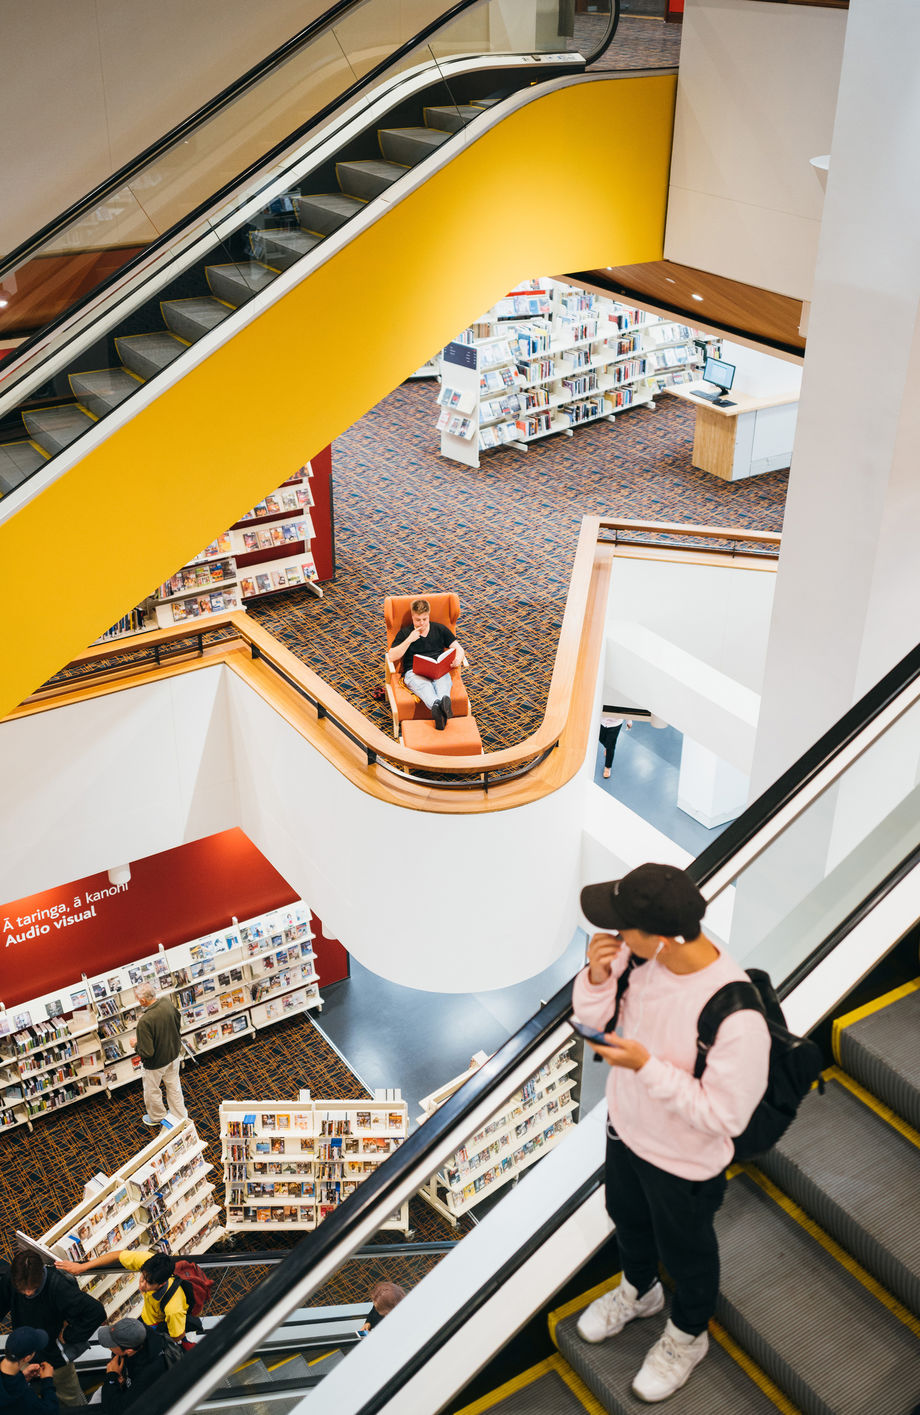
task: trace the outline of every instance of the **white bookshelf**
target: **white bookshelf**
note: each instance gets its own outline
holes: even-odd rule
[[[456,1227],[461,1217],[497,1190],[516,1179],[560,1141],[573,1123],[577,1104],[571,1093],[577,1082],[577,1061],[573,1054],[574,1042],[570,1042],[541,1067],[477,1133],[449,1159],[442,1171],[432,1177],[420,1192],[429,1204]],[[467,1070],[421,1100],[420,1124],[424,1122],[489,1059],[483,1051],[475,1054]]]
[[[509,444],[523,451],[532,443],[554,434],[572,435],[577,427],[602,420],[612,423],[621,412],[636,406],[654,407],[655,394],[674,383],[692,380],[700,360],[690,327],[547,278],[535,280],[507,296],[441,351],[438,425],[442,456],[478,468],[482,454]]]
[[[374,1099],[344,1100],[311,1099],[305,1090],[297,1101],[224,1101],[220,1107],[221,1148],[228,1232],[283,1229],[313,1229],[353,1192],[403,1142],[408,1132],[408,1107],[397,1091],[376,1091]],[[381,1227],[409,1233],[408,1201]]]
[[[6,1010],[0,1006],[0,1132],[15,1128],[102,1089],[111,1092],[141,1077],[141,1065],[131,1046],[139,1013],[135,989],[140,982],[152,982],[161,992],[171,992],[180,1011],[183,1040],[192,1053],[209,1051],[239,1036],[251,1035],[276,1021],[322,1007],[307,906],[299,901],[240,923],[234,919],[227,929],[143,956],[101,975],[84,975],[64,989]]]
[[[210,1173],[213,1167],[204,1160],[204,1142],[198,1137],[193,1121],[169,1116],[153,1140],[110,1175],[97,1174],[85,1186],[83,1200],[36,1240],[17,1235],[47,1256],[81,1263],[112,1250],[151,1248],[162,1243],[175,1255],[206,1252],[225,1232]],[[76,1277],[82,1288],[104,1303],[109,1321],[140,1314],[142,1299],[135,1272],[102,1270]]]

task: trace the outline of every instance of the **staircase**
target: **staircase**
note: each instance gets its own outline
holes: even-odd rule
[[[303,1399],[305,1392],[344,1358],[345,1353],[336,1349],[308,1359],[303,1353],[276,1358],[267,1356],[248,1361],[215,1386],[201,1410],[205,1411],[217,1400],[222,1415],[288,1415]]]
[[[769,1415],[778,1410],[794,1415],[910,1415],[920,1400],[920,1014],[919,979],[834,1022],[832,1043],[837,1064],[825,1074],[826,1093],[811,1092],[788,1134],[760,1163],[731,1171],[725,1200],[716,1221],[722,1259],[721,1293],[708,1354],[683,1389],[666,1402],[672,1415]],[[550,1332],[560,1354],[494,1392],[494,1403],[478,1402],[469,1412],[488,1409],[499,1415],[564,1415],[568,1410],[633,1415],[649,1408],[630,1393],[631,1381],[663,1326],[665,1315],[631,1323],[618,1337],[595,1346],[582,1342],[575,1330],[581,1309],[618,1281],[617,1276],[550,1315]]]
[[[116,362],[107,368],[73,370],[66,375],[72,397],[44,402],[38,397],[0,429],[0,497],[17,487],[47,461],[69,445],[286,270],[363,211],[374,200],[499,99],[484,98],[468,104],[429,107],[420,98],[417,125],[379,128],[354,138],[338,159],[304,178],[300,188],[272,201],[257,218],[256,224],[234,234],[219,250],[239,257],[225,264],[202,261],[199,269],[180,276],[180,289],[134,313],[127,321],[129,326],[106,341]],[[368,156],[372,142],[378,154]]]

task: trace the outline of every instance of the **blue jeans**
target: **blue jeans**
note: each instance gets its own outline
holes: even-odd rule
[[[407,688],[420,699],[430,709],[444,696],[450,697],[451,687],[451,677],[449,672],[434,681],[417,674],[412,669],[404,673],[404,682]]]

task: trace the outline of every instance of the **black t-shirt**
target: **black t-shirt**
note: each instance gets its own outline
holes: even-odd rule
[[[430,621],[428,634],[414,641],[397,664],[398,670],[404,674],[413,669],[415,653],[436,659],[454,642],[455,636],[447,626],[438,622]],[[393,647],[398,646],[414,630],[411,623],[398,631],[393,641]]]

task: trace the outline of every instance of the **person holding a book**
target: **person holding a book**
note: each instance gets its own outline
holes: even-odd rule
[[[462,663],[465,651],[446,625],[430,619],[430,603],[421,598],[413,601],[410,608],[412,627],[405,626],[398,631],[387,654],[397,672],[401,671],[406,687],[428,707],[434,719],[436,730],[444,730],[447,721],[452,715],[450,669]],[[425,661],[417,664],[418,658]]]

